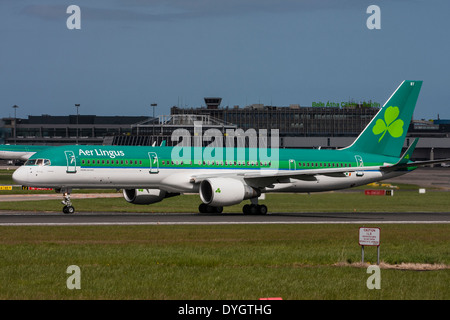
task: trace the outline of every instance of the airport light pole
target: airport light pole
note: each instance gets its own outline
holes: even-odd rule
[[[157,105],[156,103],[152,103],[151,106],[152,108],[153,106],[153,121],[152,119],[153,127],[153,137],[155,134],[155,122],[154,124],[155,118],[155,109]]]
[[[16,111],[19,106],[15,105],[11,108],[14,108],[14,144],[16,144],[17,135],[16,130],[17,129],[16,125],[17,119],[16,115]]]
[[[76,143],[78,146],[78,134],[79,118],[78,120],[79,116],[79,110],[80,104],[75,104],[75,106],[77,109],[77,116],[76,120],[77,118],[76,127]]]

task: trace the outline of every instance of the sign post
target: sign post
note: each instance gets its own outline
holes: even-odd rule
[[[359,245],[361,246],[362,250],[362,263],[364,263],[364,246],[377,246],[377,265],[381,264],[380,263],[380,228],[375,227],[373,228],[360,227],[359,230]]]

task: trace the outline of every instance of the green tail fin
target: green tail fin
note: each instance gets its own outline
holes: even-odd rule
[[[401,84],[359,136],[350,146],[344,149],[352,151],[384,155],[387,156],[399,157],[403,147],[405,139],[414,110],[419,93],[422,85],[422,81],[418,81],[404,80]]]

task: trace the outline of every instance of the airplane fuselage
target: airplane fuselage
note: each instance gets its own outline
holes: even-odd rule
[[[45,159],[28,162],[13,176],[16,181],[25,185],[36,187],[69,188],[113,188],[117,189],[136,188],[162,189],[169,192],[190,193],[198,192],[199,185],[195,181],[195,175],[212,175],[244,177],[249,174],[262,174],[262,179],[273,172],[300,173],[310,170],[317,170],[318,174],[295,178],[278,178],[277,184],[263,188],[262,192],[315,192],[354,187],[400,175],[408,171],[385,173],[375,167],[388,163],[394,163],[399,159],[376,155],[360,154],[356,155],[344,150],[323,150],[279,149],[278,157],[267,158],[263,160],[257,156],[253,159],[244,156],[250,154],[247,148],[243,158],[235,156],[233,159],[205,157],[197,158],[193,157],[180,160],[173,160],[173,147],[155,147],[105,146],[96,148],[81,146],[65,146],[52,148],[52,160],[45,164]],[[191,154],[203,155],[208,148],[203,148],[200,153],[192,147]],[[358,171],[357,167],[374,166],[373,170]],[[341,173],[326,173],[331,169],[341,168]],[[240,149],[235,149],[237,155]]]

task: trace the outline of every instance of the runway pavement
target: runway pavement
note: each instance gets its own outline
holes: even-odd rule
[[[442,213],[273,213],[266,215],[222,214],[176,213],[144,213],[140,214],[132,213],[77,213],[68,215],[60,213],[52,213],[38,212],[34,213],[2,212],[0,216],[0,226],[23,225],[51,225],[55,226],[94,225],[195,225],[222,224],[359,224],[363,225],[380,224],[413,224],[450,223],[450,213],[446,212]]]

